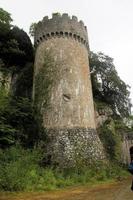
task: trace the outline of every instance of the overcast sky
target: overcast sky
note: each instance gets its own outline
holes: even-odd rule
[[[14,24],[22,28],[27,32],[29,32],[29,27],[32,22],[37,22],[47,15],[50,17],[53,12],[67,13],[70,15],[76,15],[79,20],[83,20],[88,29],[89,41],[91,50],[95,52],[101,51],[110,56],[114,58],[114,62],[119,75],[125,82],[131,86],[131,97],[133,103],[133,83],[132,79],[133,69],[133,23],[133,0],[21,0],[0,0],[0,7],[11,13],[14,21]]]

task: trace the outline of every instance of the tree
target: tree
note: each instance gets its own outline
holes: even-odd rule
[[[11,14],[4,10],[5,9],[0,8],[0,23],[9,24],[9,26],[12,21],[13,21],[11,17]]]
[[[25,53],[23,51],[19,49],[19,45],[17,41],[13,38],[11,37],[12,27],[11,23],[12,21],[11,15],[6,11],[1,8],[0,9],[0,57],[6,66],[7,68],[10,64],[14,64],[13,60],[15,60],[15,58],[19,56],[19,58],[23,56],[22,55]]]
[[[27,97],[27,98],[31,99],[32,95],[33,78],[33,63],[26,63],[25,67],[22,69],[18,75],[17,79],[16,80],[14,89],[16,89],[13,92],[15,96],[23,97]]]
[[[32,62],[33,60],[34,55],[33,54],[33,47],[30,39],[26,32],[21,29],[20,29],[16,26],[14,26],[11,32],[11,36],[13,40],[14,39],[18,42],[18,46],[20,50],[24,52],[24,59],[23,57],[21,61],[24,60],[26,64],[26,62]]]
[[[118,114],[122,116],[126,116],[130,114],[130,110],[129,87],[124,81],[122,81],[117,72],[113,63],[113,59],[110,57],[100,52],[101,53],[96,54],[92,52],[91,51],[90,62],[90,67],[92,72],[93,70],[92,77],[92,85],[94,98],[102,101],[110,105],[115,114]]]
[[[6,41],[7,41],[9,37],[9,33],[11,26],[11,24],[10,24],[12,20],[12,19],[9,13],[1,8],[0,9],[0,58],[1,56],[1,51],[2,53],[4,43],[6,43]]]
[[[1,41],[6,41],[8,37],[9,29],[10,31],[12,19],[10,13],[9,13],[3,9],[1,7],[0,9],[0,47],[1,45]]]
[[[1,8],[0,9],[0,57],[4,63],[7,68],[13,66],[13,65],[15,66],[24,67],[27,62],[33,62],[34,57],[33,53],[33,47],[30,39],[26,32],[25,32],[17,27],[11,25],[12,19],[10,13],[9,13]]]
[[[31,37],[34,37],[35,31],[35,30],[37,23],[32,23],[29,30],[29,33]]]
[[[18,143],[19,143],[24,146],[29,147],[33,146],[37,141],[38,139],[37,128],[37,124],[34,117],[33,113],[34,111],[31,103],[28,98],[17,98],[13,97],[13,98],[10,96],[0,95],[0,147],[7,147],[13,144]]]

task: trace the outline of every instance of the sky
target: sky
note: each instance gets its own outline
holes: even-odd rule
[[[21,0],[0,0],[0,7],[11,13],[14,21],[13,24],[17,25],[28,33],[29,32],[29,28],[32,22],[37,22],[47,15],[51,17],[52,13],[56,12],[63,13],[68,13],[70,16],[75,15],[77,16],[79,20],[83,20],[88,29],[88,34],[89,38],[90,48],[92,51],[97,52],[101,51],[114,59],[114,63],[117,71],[122,80],[127,84],[131,86],[131,98],[133,104],[133,83],[132,79],[133,75],[133,22],[133,0]]]

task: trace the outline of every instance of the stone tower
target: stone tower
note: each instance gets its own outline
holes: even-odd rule
[[[35,32],[35,42],[36,52],[34,70],[34,77],[33,96],[34,102],[37,108],[37,113],[40,116],[42,128],[44,128],[47,139],[47,143],[45,151],[48,159],[51,163],[63,167],[74,166],[80,163],[89,163],[94,160],[103,158],[103,148],[96,132],[93,101],[88,58],[89,48],[87,30],[82,21],[78,21],[77,17],[73,16],[70,18],[67,13],[62,15],[57,14],[53,14],[52,18],[44,17],[42,21],[38,23]]]

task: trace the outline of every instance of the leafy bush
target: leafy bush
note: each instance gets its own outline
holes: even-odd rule
[[[114,65],[113,60],[112,58],[100,52],[96,54],[96,53],[91,52],[90,57],[90,68],[93,73],[91,73],[92,86],[94,98],[103,102],[104,102],[109,105],[113,111],[115,115],[119,114],[121,116],[129,116],[129,115],[131,111],[131,104],[129,96],[130,92],[129,91],[130,87],[123,81],[122,81],[117,72]]]
[[[31,102],[28,98],[14,97],[11,96],[6,94],[4,89],[0,89],[1,93],[0,94],[0,147],[7,147],[13,144],[14,143],[18,142],[23,145],[26,146],[30,147],[34,145],[38,140],[38,136],[37,125],[34,115],[34,110]]]
[[[114,121],[111,118],[105,122],[99,129],[99,136],[104,146],[105,150],[107,154],[107,156],[111,161],[120,162],[121,154],[121,136],[116,132],[115,127]]]
[[[30,150],[26,150],[19,146],[15,146],[5,150],[0,150],[0,190],[9,191],[38,191],[51,190],[68,186],[85,184],[90,183],[94,183],[98,181],[104,181],[110,178],[120,177],[126,174],[123,169],[117,165],[110,165],[108,162],[104,165],[98,161],[96,165],[79,169],[66,169],[62,170],[49,168],[45,168],[40,164],[42,159],[44,155],[40,150],[34,149]]]

